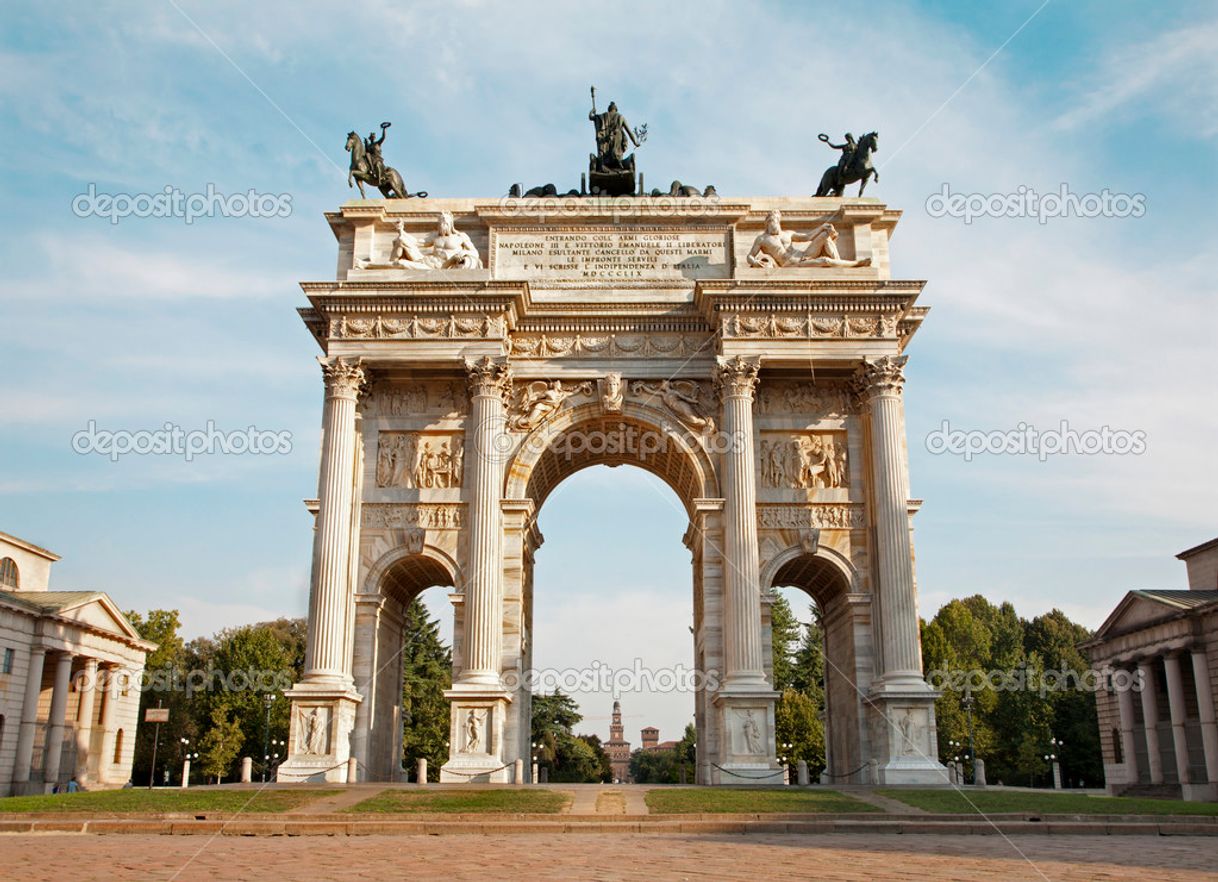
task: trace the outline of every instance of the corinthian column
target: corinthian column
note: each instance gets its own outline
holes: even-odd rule
[[[465,591],[464,666],[455,685],[499,687],[500,637],[502,616],[501,597],[503,558],[501,513],[502,469],[507,450],[505,397],[510,387],[510,371],[507,365],[495,362],[488,356],[476,362],[467,361],[470,397],[470,410],[466,448],[470,454],[466,464],[469,490],[469,553]]]
[[[856,377],[857,387],[869,410],[871,437],[871,474],[876,542],[882,682],[885,686],[916,686],[925,688],[922,672],[908,509],[909,487],[904,441],[905,435],[903,405],[904,367],[907,357],[884,357],[864,362]]]
[[[356,446],[355,422],[357,397],[365,376],[358,362],[332,359],[321,361],[325,390],[322,449],[319,484],[319,507],[316,523],[305,664],[302,683],[323,683],[350,686],[350,659],[346,657],[352,524]]]
[[[724,455],[725,597],[725,690],[732,691],[734,687],[766,687],[762,647],[762,638],[752,406],[760,361],[737,356],[731,359],[719,358],[717,374],[723,408],[722,430],[728,442],[728,452]]]

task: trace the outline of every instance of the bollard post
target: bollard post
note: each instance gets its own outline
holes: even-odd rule
[[[981,787],[986,787],[986,782],[985,763],[983,759],[978,758],[974,758],[974,785]]]
[[[513,772],[513,784],[520,785],[524,783],[524,762],[522,758],[517,758],[514,763]]]
[[[242,758],[240,779],[241,783],[252,783],[252,758],[248,756]]]
[[[347,784],[353,784],[358,782],[358,761],[356,757],[352,756],[347,760],[346,781]]]
[[[416,772],[417,784],[424,787],[427,783],[427,759],[422,757],[417,759],[416,768]]]
[[[797,766],[797,779],[799,786],[809,786],[809,770],[806,760],[799,760]]]
[[[187,788],[189,785],[190,760],[186,758],[183,762],[182,776],[181,781],[181,788]]]
[[[531,767],[532,774],[531,779],[532,783],[539,783],[538,764],[534,762]]]

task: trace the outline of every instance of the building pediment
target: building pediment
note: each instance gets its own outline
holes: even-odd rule
[[[1089,644],[1101,642],[1108,638],[1140,629],[1204,605],[1218,601],[1218,592],[1134,590],[1128,593],[1101,626]]]

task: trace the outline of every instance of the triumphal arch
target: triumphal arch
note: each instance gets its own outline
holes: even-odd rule
[[[711,195],[521,196],[498,199],[399,198],[351,201],[326,217],[338,244],[336,279],[302,284],[309,303],[299,312],[323,352],[324,416],[305,672],[292,691],[291,747],[280,780],[395,780],[401,773],[403,607],[429,586],[448,586],[455,624],[450,744],[443,780],[506,782],[529,779],[534,559],[542,542],[537,517],[551,491],[570,474],[596,464],[639,466],[664,479],[686,507],[694,616],[691,658],[707,684],[695,697],[700,783],[778,783],[768,610],[773,586],[802,587],[824,613],[829,773],[833,782],[941,783],[932,691],[922,677],[915,585],[903,402],[905,350],[927,312],[916,304],[923,282],[893,278],[888,250],[901,213],[871,198],[728,198]]]

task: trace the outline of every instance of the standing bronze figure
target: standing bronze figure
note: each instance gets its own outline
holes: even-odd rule
[[[597,113],[595,101],[595,87],[591,87],[592,107],[587,118],[594,123],[597,151],[589,156],[589,182],[595,195],[633,195],[636,189],[634,153],[626,154],[631,144],[637,149],[646,140],[647,126],[643,125],[632,130],[611,100],[605,113]]]
[[[825,133],[818,135],[818,139],[832,148],[840,150],[842,154],[837,164],[827,169],[823,175],[815,195],[819,197],[824,196],[841,197],[846,186],[857,181],[861,183],[858,196],[862,196],[869,179],[873,178],[878,184],[879,176],[871,161],[871,155],[878,150],[878,131],[865,134],[856,144],[853,135],[847,133],[843,144],[833,144]]]

